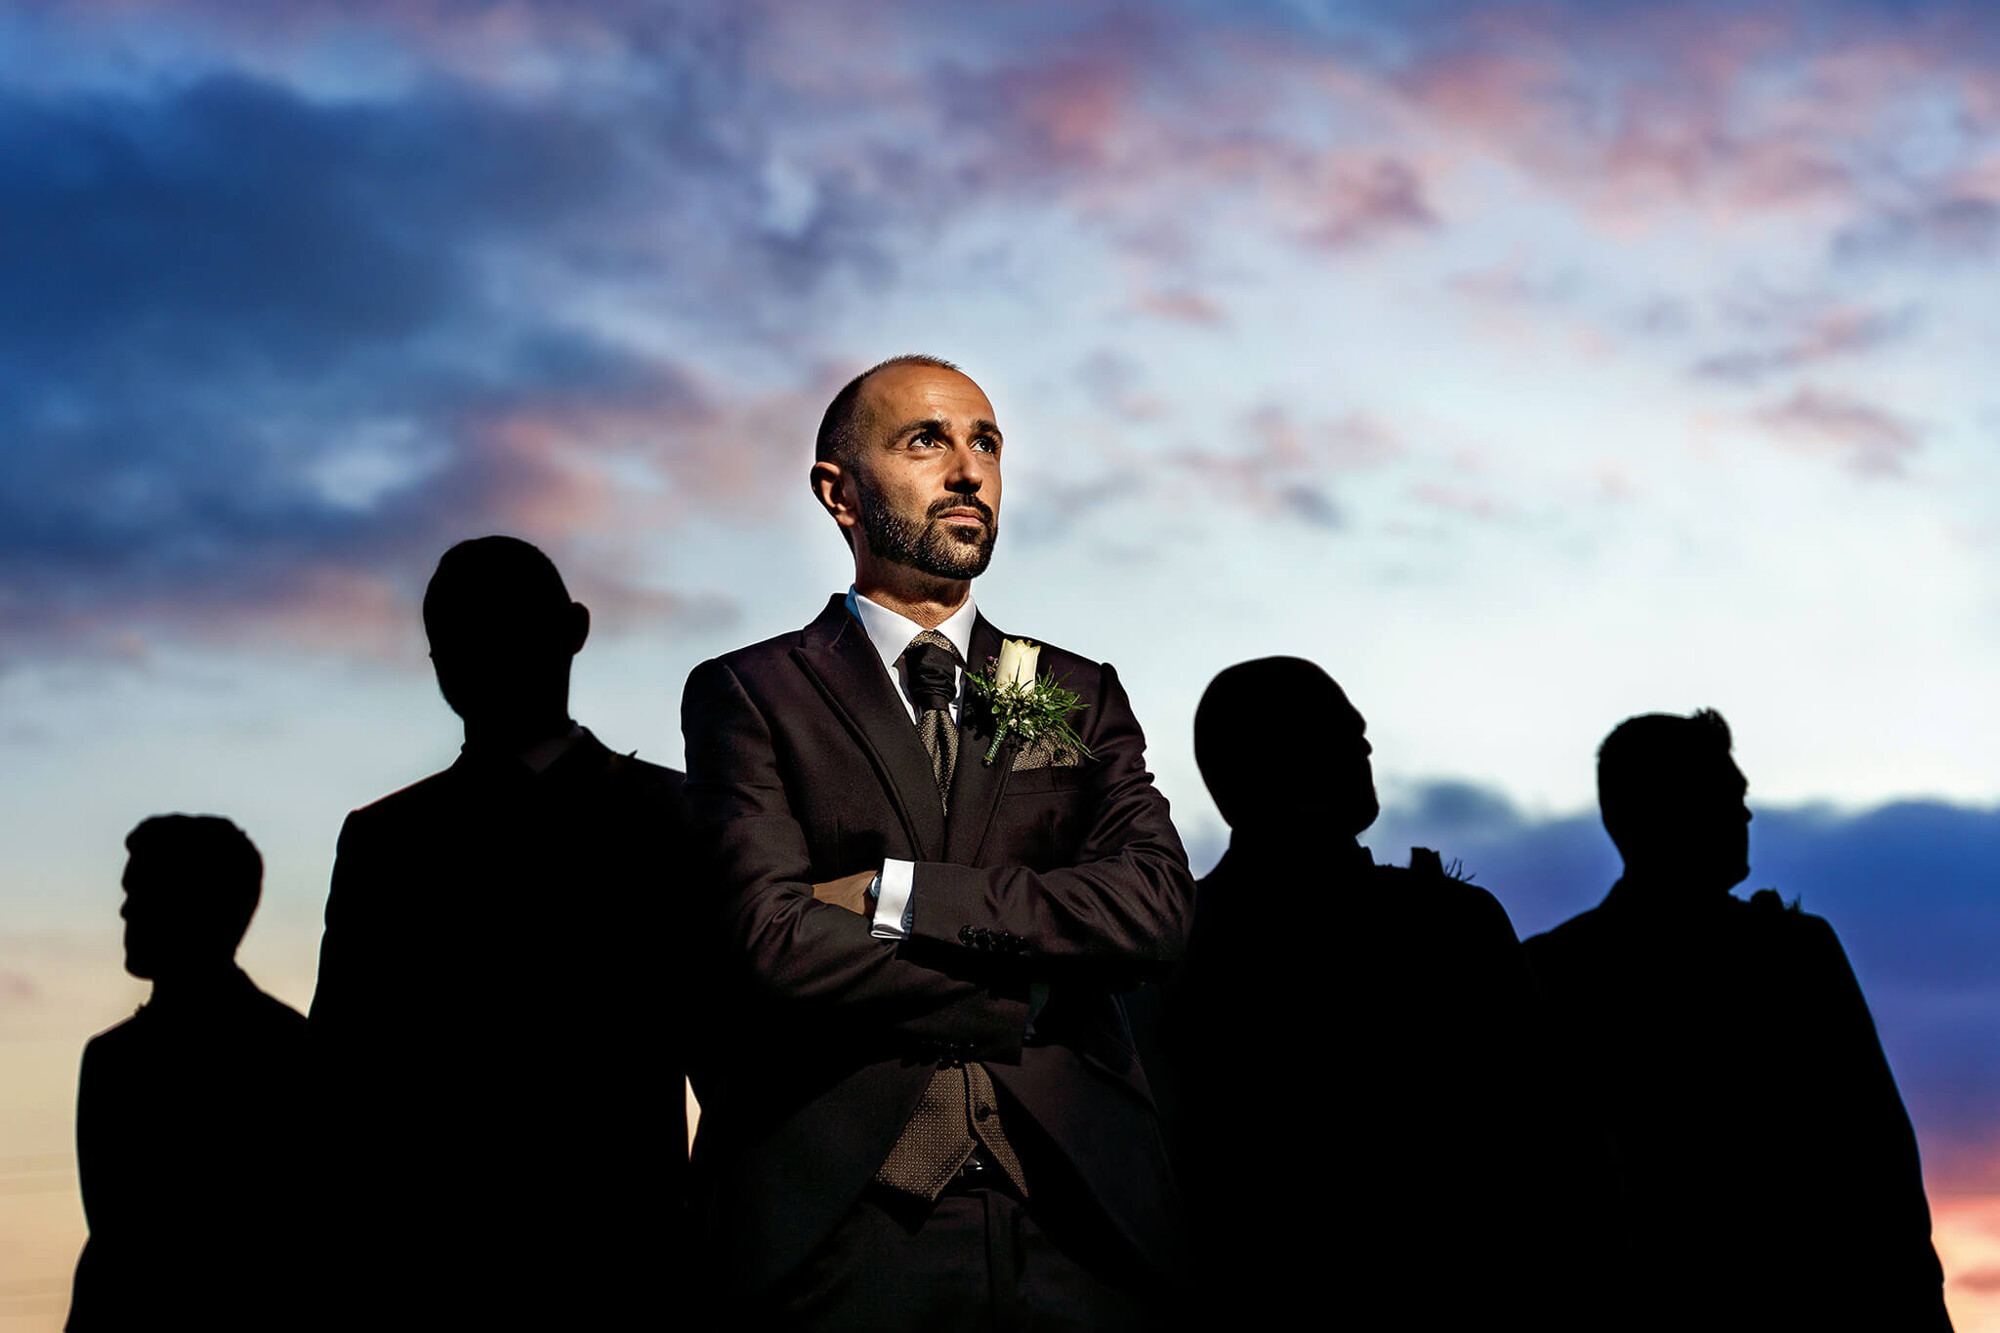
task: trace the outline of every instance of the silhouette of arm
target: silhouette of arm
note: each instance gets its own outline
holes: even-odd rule
[[[1791,916],[1806,933],[1807,980],[1802,998],[1824,997],[1813,1058],[1818,1067],[1816,1106],[1824,1121],[1818,1132],[1825,1147],[1820,1177],[1829,1190],[1819,1214],[1828,1225],[1828,1245],[1846,1256],[1837,1266],[1843,1281],[1874,1315],[1913,1330],[1950,1328],[1942,1303],[1942,1272],[1931,1241],[1931,1224],[1915,1135],[1858,981],[1831,925],[1817,916]]]
[[[1074,977],[1079,967],[1119,979],[1162,971],[1181,959],[1194,915],[1194,883],[1166,802],[1145,767],[1144,736],[1113,668],[1106,664],[1083,738],[1090,751],[1091,822],[1071,867],[1038,872],[1022,865],[985,868],[939,862],[918,862],[912,893],[912,935],[957,948],[992,949],[996,940],[1031,976],[1052,971]]]
[[[316,1031],[324,1037],[349,1037],[360,1022],[371,976],[379,970],[370,954],[378,933],[354,918],[364,912],[371,882],[375,877],[369,865],[376,840],[370,836],[365,811],[350,812],[340,832],[327,902],[317,978],[309,1015]]]
[[[89,1236],[76,1271],[67,1329],[80,1333],[131,1326],[135,1314],[129,1302],[144,1297],[131,1289],[143,1283],[143,1274],[134,1271],[132,1248],[135,1219],[131,1206],[137,1168],[121,1112],[134,1092],[119,1079],[115,1061],[99,1037],[86,1044],[80,1073],[77,1108],[77,1156],[80,1187]]]
[[[1000,995],[984,983],[917,962],[897,943],[873,937],[867,917],[814,899],[809,843],[786,794],[769,725],[728,665],[711,660],[692,672],[682,699],[690,817],[707,853],[723,948],[760,998],[781,1006],[913,1037],[993,1048],[1019,1045],[1027,1011],[1025,997]]]

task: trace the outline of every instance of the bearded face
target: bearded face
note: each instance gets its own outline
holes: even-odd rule
[[[936,498],[920,512],[900,511],[891,497],[857,477],[863,533],[871,554],[879,559],[902,564],[942,580],[969,580],[983,573],[990,562],[997,537],[997,521],[992,509],[975,495],[951,494]]]

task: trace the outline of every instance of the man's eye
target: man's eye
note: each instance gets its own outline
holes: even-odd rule
[[[929,432],[919,432],[910,441],[911,447],[935,447],[937,443],[936,437]]]
[[[998,454],[998,443],[990,437],[978,437],[973,443],[975,448],[990,453]]]

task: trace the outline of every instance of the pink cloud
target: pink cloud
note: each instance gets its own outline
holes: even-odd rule
[[[1909,457],[1922,447],[1922,434],[1915,425],[1861,399],[1808,387],[1754,414],[1755,422],[1778,437],[1787,446],[1804,451],[1834,454],[1859,474],[1870,476],[1900,475]]]
[[[1345,249],[1366,244],[1402,231],[1426,231],[1438,225],[1438,219],[1427,199],[1423,179],[1407,162],[1385,157],[1363,165],[1337,163],[1322,195],[1323,219],[1305,232],[1308,242],[1331,249]]]
[[[1141,310],[1166,320],[1208,327],[1219,326],[1224,320],[1223,310],[1216,300],[1186,287],[1166,290],[1149,290],[1141,293],[1133,303]]]
[[[1931,1201],[1933,1241],[1944,1269],[1946,1301],[1956,1327],[1967,1330],[2000,1327],[2000,1194],[1941,1194],[1933,1188]]]
[[[1239,451],[1182,449],[1165,460],[1195,479],[1206,494],[1223,498],[1254,515],[1295,519],[1323,529],[1345,526],[1345,516],[1329,486],[1331,478],[1388,462],[1405,452],[1400,438],[1384,424],[1360,412],[1302,424],[1282,407],[1266,406],[1246,414],[1243,429],[1252,447]]]
[[[1900,339],[1915,323],[1912,309],[1883,309],[1849,303],[1817,300],[1805,303],[1778,303],[1775,309],[1759,310],[1745,320],[1754,326],[1778,325],[1776,336],[1763,346],[1742,348],[1704,358],[1694,366],[1694,374],[1708,378],[1752,383],[1778,372],[1801,369],[1831,359],[1869,352]]]

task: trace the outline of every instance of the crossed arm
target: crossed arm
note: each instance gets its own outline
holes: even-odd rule
[[[690,807],[712,850],[724,946],[748,971],[752,985],[775,1002],[851,1017],[917,1035],[962,1039],[967,1026],[987,1035],[1006,1025],[1018,1041],[1028,983],[1085,971],[1119,979],[1178,958],[1192,917],[1193,883],[1165,804],[1144,768],[1142,734],[1111,668],[1106,667],[1085,739],[1095,755],[1089,826],[1078,843],[1075,866],[1038,873],[1023,866],[977,867],[936,862],[916,864],[913,939],[905,944],[872,937],[865,889],[873,870],[814,885],[809,845],[787,795],[770,724],[727,665],[712,661],[695,669],[684,698]],[[967,947],[966,928],[1015,942],[1005,960]]]

